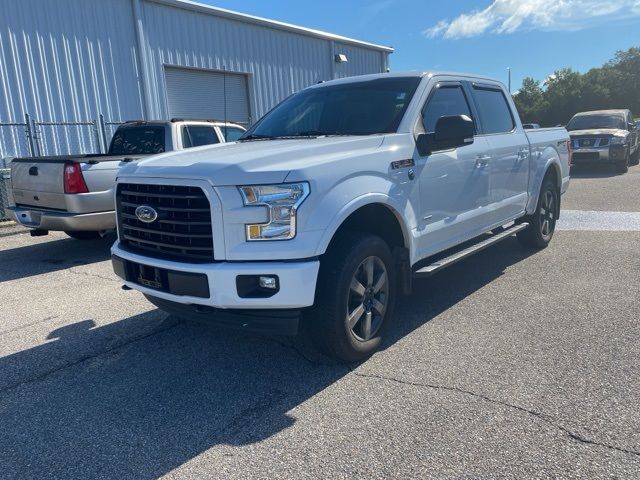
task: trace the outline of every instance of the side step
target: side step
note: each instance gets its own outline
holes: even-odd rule
[[[447,257],[438,260],[433,263],[418,270],[413,273],[413,277],[426,277],[432,275],[437,272],[495,244],[509,237],[518,232],[528,228],[529,223],[520,223],[512,226],[499,233],[493,235],[488,238],[462,250],[458,251]]]

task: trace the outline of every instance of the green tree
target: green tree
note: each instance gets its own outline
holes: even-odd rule
[[[524,122],[533,122],[548,126],[567,123],[574,114],[583,111],[616,108],[630,108],[636,116],[640,116],[640,48],[634,47],[624,51],[617,51],[614,58],[601,67],[594,68],[583,74],[567,68],[555,72],[547,78],[543,84],[532,78],[526,78],[519,92],[514,95],[514,101]]]
[[[566,124],[571,117],[576,113],[581,110],[581,94],[583,86],[582,77],[580,73],[568,68],[554,72],[545,82],[546,89],[544,94],[544,98],[550,107],[544,112],[543,121],[546,125],[551,125]]]
[[[540,82],[530,77],[526,77],[523,81],[521,89],[514,95],[514,100],[519,113],[523,122],[528,123],[539,123],[542,113],[546,107],[544,103],[544,92],[541,86]]]

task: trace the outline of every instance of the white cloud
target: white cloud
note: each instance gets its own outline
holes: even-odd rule
[[[575,30],[587,27],[595,22],[636,16],[640,16],[640,0],[495,0],[487,8],[462,14],[452,20],[442,20],[423,32],[429,38],[441,37],[454,39],[477,36],[486,32],[503,33],[512,33],[523,28],[554,30]]]

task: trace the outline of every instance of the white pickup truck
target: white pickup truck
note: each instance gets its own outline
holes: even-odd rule
[[[227,142],[233,142],[246,131],[243,127],[228,122],[193,120],[175,118],[168,121],[129,121],[118,127],[111,141],[107,154],[66,155],[60,156],[15,158],[11,163],[12,194],[16,205],[10,209],[15,220],[24,226],[30,228],[32,236],[46,235],[51,230],[63,231],[73,238],[85,240],[99,238],[104,232],[115,228],[113,189],[119,169],[126,164],[157,153]]]
[[[344,361],[359,360],[375,351],[392,321],[397,294],[409,292],[413,275],[429,275],[514,233],[528,247],[543,248],[550,242],[560,210],[560,198],[569,185],[570,142],[565,128],[524,130],[509,94],[500,82],[476,76],[433,72],[363,76],[318,84],[289,97],[248,130],[237,143],[158,155],[121,169],[115,196],[119,239],[112,248],[113,270],[125,281],[123,288],[140,290],[155,305],[178,316],[251,329],[296,334],[300,322],[311,328],[321,350]]]

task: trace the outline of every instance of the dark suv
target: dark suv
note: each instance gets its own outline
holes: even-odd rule
[[[619,172],[626,173],[629,165],[637,165],[640,158],[640,145],[638,127],[630,110],[603,110],[578,113],[568,122],[567,129],[570,133],[573,149],[572,164],[598,164],[605,163],[614,164]]]

